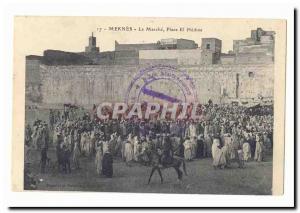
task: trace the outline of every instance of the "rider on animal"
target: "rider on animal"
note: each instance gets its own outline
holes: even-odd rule
[[[163,150],[160,162],[163,165],[167,165],[172,163],[173,159],[173,153],[171,141],[169,137],[167,136],[163,136],[163,142],[162,146]]]

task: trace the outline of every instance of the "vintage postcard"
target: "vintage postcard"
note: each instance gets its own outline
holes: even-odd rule
[[[113,17],[69,17],[15,16],[14,21],[14,88],[12,190],[17,191],[33,190],[46,191],[79,191],[102,192],[251,195],[283,195],[285,70],[286,56],[286,21],[277,19],[222,19]]]

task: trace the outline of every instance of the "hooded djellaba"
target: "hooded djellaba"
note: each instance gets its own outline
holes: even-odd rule
[[[106,177],[108,178],[112,178],[113,174],[113,156],[110,151],[110,149],[106,149],[106,151],[104,153],[102,161],[102,174]]]

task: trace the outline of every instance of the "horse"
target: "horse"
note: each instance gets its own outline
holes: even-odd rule
[[[161,183],[163,183],[163,179],[161,170],[164,169],[170,168],[174,168],[177,173],[178,177],[178,180],[182,180],[183,173],[180,169],[181,165],[183,166],[183,170],[186,176],[187,176],[186,167],[184,159],[176,156],[172,157],[171,161],[168,163],[161,162],[162,155],[159,152],[153,151],[151,153],[151,162],[152,168],[149,179],[148,180],[148,184],[150,184],[151,179],[155,171],[157,170],[159,174],[161,179]]]

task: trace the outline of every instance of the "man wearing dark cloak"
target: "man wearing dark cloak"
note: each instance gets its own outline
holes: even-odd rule
[[[113,174],[113,157],[111,153],[110,152],[106,152],[103,157],[102,164],[102,174],[107,177],[110,178],[112,178]]]
[[[173,154],[171,141],[169,137],[168,136],[164,136],[163,139],[163,145],[162,143],[163,149],[163,153],[161,159],[161,163],[164,165],[171,164],[173,159]]]

